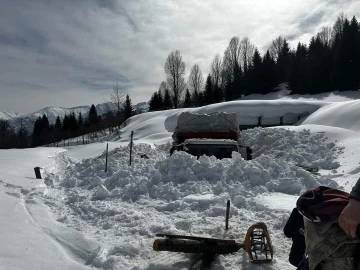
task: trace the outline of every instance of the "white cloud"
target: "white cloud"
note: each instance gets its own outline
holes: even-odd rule
[[[134,103],[149,100],[151,95],[165,78],[163,67],[166,58],[171,50],[180,50],[186,65],[188,75],[192,66],[198,63],[205,77],[209,71],[210,63],[217,53],[222,54],[231,38],[235,35],[241,37],[247,36],[264,53],[271,41],[279,35],[292,36],[291,45],[295,46],[298,41],[305,42],[323,26],[331,26],[341,11],[349,16],[360,15],[359,3],[355,1],[343,1],[297,0],[290,1],[274,0],[239,1],[235,0],[169,0],[165,1],[155,0],[138,1],[132,0],[47,1],[3,0],[0,16],[0,94],[7,97],[0,99],[0,110],[13,110],[27,112],[34,111],[50,105],[67,107],[101,102],[111,94],[113,84],[117,82],[128,92]]]

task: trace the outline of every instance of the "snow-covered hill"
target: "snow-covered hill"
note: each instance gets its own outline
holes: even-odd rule
[[[68,115],[73,112],[77,115],[81,112],[83,117],[87,117],[91,106],[80,106],[71,108],[55,107],[47,107],[33,113],[27,114],[19,113],[4,111],[0,111],[0,118],[8,121],[11,127],[13,127],[15,131],[19,130],[22,125],[28,132],[32,132],[34,124],[37,118],[41,117],[45,114],[49,120],[51,124],[55,123],[57,116],[59,116],[61,120],[65,115]],[[116,106],[110,102],[95,105],[98,115],[103,115],[110,111],[116,110]],[[147,102],[142,102],[135,105],[134,108],[139,111],[145,112],[148,110],[149,106]]]
[[[0,111],[0,120],[8,120],[12,118],[21,116],[24,114],[20,113],[5,111]]]
[[[80,112],[85,119],[87,117],[91,106],[80,106],[78,107],[69,108],[53,107],[47,107],[40,110],[36,112],[30,114],[17,116],[10,118],[8,121],[11,127],[15,128],[15,131],[19,130],[21,126],[31,133],[33,129],[34,124],[37,118],[41,117],[45,114],[48,119],[50,124],[54,124],[58,115],[62,120],[65,115],[68,115],[73,112],[78,116]],[[103,115],[111,110],[115,110],[115,105],[110,102],[99,104],[95,106],[97,111],[98,115]]]
[[[146,112],[148,111],[149,107],[149,103],[147,102],[141,102],[139,103],[134,106],[137,111]]]

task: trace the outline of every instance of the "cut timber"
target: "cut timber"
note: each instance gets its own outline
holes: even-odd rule
[[[194,253],[217,254],[227,254],[231,253],[236,252],[243,247],[243,244],[237,243],[233,240],[227,240],[218,239],[221,241],[213,241],[216,239],[211,239],[210,241],[204,240],[195,240],[172,238],[166,238],[162,239],[156,239],[153,244],[153,250],[158,251],[182,252],[185,253]]]

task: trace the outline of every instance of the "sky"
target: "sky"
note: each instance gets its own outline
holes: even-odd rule
[[[149,100],[153,92],[158,90],[161,82],[165,80],[164,63],[170,51],[179,50],[186,65],[186,80],[193,65],[198,64],[204,76],[209,72],[211,62],[217,53],[222,56],[233,35],[242,38],[246,36],[264,53],[273,39],[280,35],[287,37],[293,48],[299,41],[306,42],[324,26],[332,26],[339,14],[343,12],[349,17],[360,17],[360,1],[312,0],[295,0],[291,1],[273,0],[246,1],[242,0],[166,0],[61,0],[0,0],[0,111],[5,110],[26,113],[34,112],[48,106],[67,107],[96,104],[108,101],[114,84],[118,84],[124,93],[128,93],[134,104]]]

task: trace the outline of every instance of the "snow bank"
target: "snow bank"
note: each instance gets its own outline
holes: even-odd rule
[[[217,194],[226,192],[230,194],[236,193],[235,187],[246,189],[256,188],[254,193],[271,191],[275,191],[290,194],[297,194],[310,187],[320,184],[331,184],[328,180],[313,175],[296,166],[297,165],[307,166],[331,170],[340,166],[335,157],[341,150],[332,143],[328,143],[325,136],[321,134],[312,135],[308,130],[297,132],[284,129],[266,129],[258,128],[244,132],[244,142],[252,148],[255,159],[249,162],[242,159],[239,153],[234,152],[232,159],[218,160],[214,157],[203,156],[198,159],[184,152],[177,152],[169,158],[167,152],[144,144],[135,145],[133,166],[128,165],[129,147],[122,147],[109,152],[108,173],[104,173],[105,163],[104,157],[84,160],[67,168],[61,184],[66,187],[77,187],[98,188],[94,195],[97,199],[104,199],[109,196],[117,197],[125,200],[136,201],[142,196],[169,201],[176,200],[192,194],[196,194],[208,191]],[[141,153],[146,153],[149,159],[140,158]],[[201,190],[198,189],[201,182]],[[107,190],[111,192],[107,196]]]
[[[310,124],[330,126],[335,127],[347,129],[359,132],[360,130],[360,117],[353,114],[360,111],[360,100],[354,100],[356,101],[351,101],[336,103],[330,105],[322,108],[311,115],[302,123],[305,124]]]

